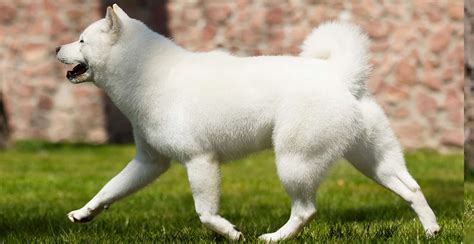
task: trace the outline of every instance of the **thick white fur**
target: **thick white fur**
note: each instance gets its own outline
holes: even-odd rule
[[[73,222],[86,222],[117,200],[147,185],[167,169],[171,158],[185,164],[192,190],[197,213],[205,226],[233,240],[239,239],[241,235],[230,222],[218,215],[219,203],[219,163],[273,146],[276,156],[278,175],[292,202],[291,215],[287,223],[276,232],[262,235],[262,240],[275,241],[295,236],[316,213],[315,198],[316,189],[325,172],[336,159],[344,157],[364,174],[404,198],[418,215],[427,234],[432,235],[439,230],[434,213],[428,205],[417,183],[407,171],[401,149],[382,110],[367,91],[364,81],[369,74],[368,55],[368,40],[358,27],[347,23],[326,23],[314,30],[303,44],[301,57],[280,56],[236,57],[224,52],[193,53],[180,48],[171,41],[151,31],[142,23],[127,16],[117,5],[104,19],[97,21],[87,28],[81,36],[85,43],[76,42],[62,46],[57,58],[66,63],[84,62],[88,64],[89,75],[78,82],[91,80],[105,91],[132,123],[137,147],[137,156],[88,203],[82,208],[67,214]]]

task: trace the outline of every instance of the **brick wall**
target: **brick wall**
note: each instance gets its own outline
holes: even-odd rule
[[[369,34],[372,40],[372,61],[375,71],[367,83],[391,119],[392,125],[406,148],[430,147],[444,150],[463,146],[463,88],[464,84],[463,1],[379,1],[371,0],[349,1],[282,0],[274,1],[238,0],[234,1],[212,0],[126,1],[117,1],[132,16],[142,20],[154,29],[171,37],[179,44],[191,50],[204,51],[218,48],[227,50],[237,55],[294,55],[298,53],[301,42],[313,27],[326,20],[336,19],[344,9],[351,12],[353,21],[361,25]],[[70,1],[53,1],[33,7],[28,4],[19,5],[21,1],[7,0],[0,8],[2,26],[0,30],[0,54],[3,61],[0,67],[2,87],[6,96],[10,124],[14,138],[39,137],[54,140],[68,139],[91,141],[104,141],[108,135],[106,126],[114,121],[107,120],[108,112],[104,112],[102,95],[91,85],[72,86],[64,80],[64,68],[53,59],[50,52],[56,44],[66,42],[78,37],[76,33],[93,20],[103,16],[103,9],[110,1],[84,1],[77,3]],[[18,5],[8,12],[1,9],[8,9],[7,5]]]

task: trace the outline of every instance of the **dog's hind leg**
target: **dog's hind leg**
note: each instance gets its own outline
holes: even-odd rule
[[[185,163],[186,168],[193,195],[196,212],[198,213],[201,222],[210,229],[226,237],[231,240],[239,240],[242,235],[239,231],[235,230],[234,225],[229,222],[229,221],[218,215],[220,192],[220,179],[219,162],[211,155],[202,155],[192,159]]]
[[[72,222],[79,223],[87,222],[91,220],[105,209],[106,209],[113,203],[137,191],[150,183],[169,168],[169,164],[170,160],[155,153],[147,145],[137,141],[137,154],[135,158],[129,162],[127,166],[118,174],[107,183],[85,206],[80,209],[72,211],[67,215]]]
[[[429,206],[419,186],[407,170],[401,149],[382,112],[379,112],[379,116],[376,123],[368,123],[368,128],[357,143],[345,156],[348,161],[364,174],[378,183],[397,194],[410,204],[411,208],[416,212],[428,236],[436,234],[440,229],[437,223],[435,215]]]
[[[262,235],[259,238],[264,241],[271,242],[287,239],[292,237],[299,233],[308,222],[313,218],[316,213],[315,196],[317,187],[321,179],[329,166],[330,162],[327,158],[322,157],[317,160],[324,158],[324,161],[310,160],[303,156],[292,154],[286,155],[277,155],[277,169],[278,175],[286,191],[289,195],[291,199],[291,213],[288,221],[280,228],[275,232]]]

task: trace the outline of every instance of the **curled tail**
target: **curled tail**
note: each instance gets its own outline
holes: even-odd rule
[[[302,46],[302,51],[300,56],[321,59],[327,59],[330,64],[337,67],[333,68],[338,72],[336,75],[347,84],[350,91],[355,97],[360,98],[365,94],[366,90],[365,80],[368,78],[371,70],[369,63],[369,39],[359,26],[345,22],[327,22],[314,29],[305,40]]]

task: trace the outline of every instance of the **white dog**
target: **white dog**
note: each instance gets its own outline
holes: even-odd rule
[[[278,175],[291,200],[291,215],[287,223],[274,233],[265,234],[259,237],[267,241],[282,240],[296,235],[316,215],[315,192],[325,172],[335,160],[344,157],[364,174],[405,199],[417,214],[427,234],[433,236],[439,229],[435,215],[428,205],[417,183],[407,171],[401,149],[384,113],[368,92],[364,83],[370,71],[368,60],[368,38],[358,27],[347,23],[327,23],[314,30],[304,42],[300,57],[280,56],[238,57],[219,51],[196,53],[185,50],[164,37],[150,30],[141,22],[131,18],[119,6],[108,7],[106,17],[90,25],[81,35],[79,40],[57,48],[57,59],[66,64],[77,64],[72,71],[67,71],[67,78],[73,83],[91,81],[104,90],[131,122],[134,132],[137,154],[123,170],[102,188],[99,193],[83,207],[67,214],[72,223],[89,221],[116,201],[147,185],[168,169],[171,158],[180,161],[186,167],[198,215],[204,225],[232,240],[237,240],[243,236],[230,222],[218,214],[220,189],[219,166],[221,162],[274,146]]]

